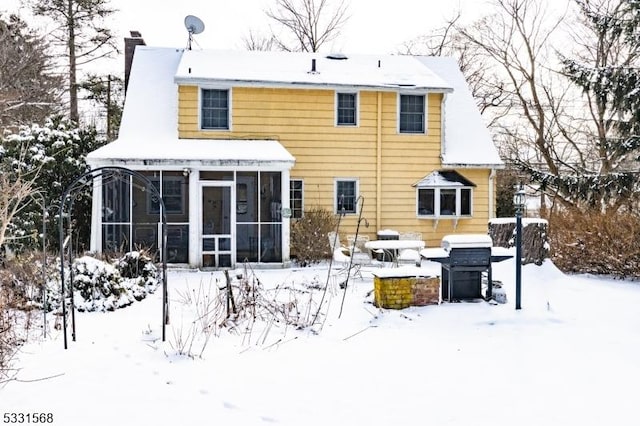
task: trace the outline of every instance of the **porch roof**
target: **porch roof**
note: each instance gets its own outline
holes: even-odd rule
[[[152,165],[173,166],[227,166],[250,167],[267,167],[292,168],[296,159],[276,140],[194,139],[154,140],[152,144],[137,140],[127,140],[120,139],[91,153],[88,157],[88,161],[92,166],[113,165],[141,165],[148,166]]]

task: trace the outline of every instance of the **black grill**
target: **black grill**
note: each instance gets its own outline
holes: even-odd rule
[[[450,248],[448,259],[442,263],[441,286],[442,299],[450,301],[455,300],[475,299],[482,298],[482,272],[490,273],[491,263],[491,247],[464,247],[462,248]]]
[[[465,247],[467,248],[452,248],[449,252],[449,265],[453,267],[462,266],[478,266],[489,267],[491,260],[491,247],[485,247],[471,248]]]
[[[514,257],[510,254],[498,251],[492,255],[492,240],[487,234],[467,234],[465,235],[450,235],[443,238],[441,244],[442,250],[429,251],[433,249],[426,249],[421,252],[422,256],[430,260],[441,263],[441,294],[442,300],[457,300],[482,298],[482,275],[487,272],[487,286],[486,299],[492,299],[492,262],[499,262]]]

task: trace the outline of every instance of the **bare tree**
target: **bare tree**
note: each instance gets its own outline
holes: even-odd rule
[[[35,181],[37,177],[37,171],[27,171],[22,165],[20,161],[15,164],[3,164],[0,168],[0,247],[2,247],[7,240],[10,226],[15,218],[33,201],[35,192],[37,191]],[[24,149],[22,158],[27,155]],[[0,148],[0,154],[4,153],[1,147]]]
[[[401,54],[413,55],[446,56],[455,58],[469,86],[471,92],[481,113],[487,121],[487,125],[491,127],[501,118],[508,114],[510,109],[510,100],[503,80],[497,73],[495,65],[488,62],[481,47],[473,43],[469,43],[465,36],[461,34],[458,28],[461,15],[458,14],[449,20],[441,27],[435,29],[428,34],[405,42]]]
[[[273,35],[265,35],[253,30],[249,30],[248,34],[243,37],[243,44],[246,50],[253,51],[268,51],[273,50],[277,43]]]
[[[285,35],[279,35],[274,32],[273,38],[278,48],[287,51],[317,52],[325,44],[335,39],[340,33],[348,18],[345,0],[336,0],[335,6],[331,0],[275,0],[275,6],[265,11],[266,15],[277,23],[284,31]]]
[[[531,173],[535,170],[542,169],[554,176],[574,172],[584,150],[567,137],[570,132],[564,134],[563,129],[569,129],[561,123],[572,123],[570,106],[574,105],[575,95],[569,83],[556,72],[561,68],[553,49],[554,37],[564,19],[564,14],[555,15],[547,9],[548,3],[538,0],[495,0],[497,12],[466,27],[456,26],[464,41],[473,45],[481,52],[483,62],[497,71],[497,75],[504,81],[504,90],[508,98],[510,113],[499,118],[493,127],[494,132],[499,135],[502,153],[508,161],[516,164]],[[557,187],[553,195],[560,195],[560,201],[570,205],[575,201],[567,192],[558,193]]]
[[[46,42],[34,31],[28,28],[25,22],[15,15],[10,15],[5,17],[0,16],[0,133],[7,128],[34,122],[43,123],[45,118],[55,112],[60,107],[60,95],[62,87],[62,79],[54,73],[52,60]]]
[[[108,6],[109,0],[30,0],[35,14],[50,18],[58,25],[51,35],[55,42],[65,47],[68,63],[69,117],[74,123],[79,123],[78,100],[78,69],[86,64],[111,55],[117,51],[114,35],[111,30],[104,25],[104,19],[116,11]]]

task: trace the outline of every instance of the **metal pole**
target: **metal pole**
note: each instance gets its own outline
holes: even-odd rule
[[[43,235],[42,238],[43,262],[42,268],[43,282],[43,324],[43,337],[46,338],[47,322],[47,279],[46,266],[47,254],[46,237],[47,239],[46,231],[47,231],[46,227],[47,213],[46,204],[43,196],[42,195],[43,202],[42,209],[43,207],[42,228]]]
[[[61,300],[62,306],[64,347],[65,351],[68,348],[67,331],[66,297],[65,280],[64,269],[65,255],[64,226],[63,222],[64,220],[64,205],[68,194],[65,192],[61,200],[61,205],[59,215],[59,236],[60,258],[60,267],[61,289]]]
[[[521,309],[521,280],[522,246],[522,210],[521,206],[516,206],[516,263],[515,265],[516,269],[516,296],[515,309],[517,310]]]

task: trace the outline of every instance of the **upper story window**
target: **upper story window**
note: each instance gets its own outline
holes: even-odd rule
[[[472,216],[472,194],[475,184],[465,178],[457,172],[450,170],[443,170],[434,172],[424,178],[415,185],[417,188],[417,215],[420,217],[444,217],[449,216],[453,217],[468,216]]]
[[[399,107],[398,128],[400,133],[425,133],[426,127],[426,95],[407,95],[399,94]]]
[[[336,124],[339,126],[353,126],[357,125],[357,93],[336,93]]]
[[[201,89],[201,128],[206,129],[227,130],[231,127],[229,125],[230,109],[230,90],[210,89]]]
[[[302,218],[304,206],[303,201],[303,180],[297,179],[290,179],[290,196],[291,218]]]
[[[335,184],[335,214],[353,214],[357,213],[358,183],[357,179],[336,179]]]

